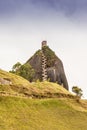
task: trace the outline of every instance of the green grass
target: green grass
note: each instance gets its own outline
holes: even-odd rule
[[[30,99],[26,98],[26,99],[14,97],[0,97],[0,130],[87,130],[87,113],[85,108],[83,108],[83,111],[80,111],[81,104],[78,104],[75,100],[71,99],[34,99]],[[73,106],[75,105],[75,108],[73,107],[71,105],[73,101]],[[78,111],[76,108],[77,105]]]
[[[55,97],[53,98],[60,97],[75,97],[72,94],[61,86],[55,83],[47,82],[39,82],[39,81],[31,83],[25,79],[17,75],[11,73],[5,72],[7,71],[0,70],[0,78],[10,79],[8,80],[10,80],[12,84],[10,85],[5,85],[1,84],[0,87],[0,94],[5,95],[5,94],[9,96],[11,95],[15,96],[19,95],[17,96],[25,96],[35,98],[51,98]]]
[[[4,78],[8,79],[13,83],[10,85],[0,85],[0,130],[87,130],[87,101],[82,100],[79,102],[76,101],[75,96],[74,96],[69,92],[61,86],[55,83],[46,82],[42,82],[36,81],[38,82],[29,83],[28,81],[21,77],[4,71],[0,70],[0,78]],[[35,99],[30,99],[31,97]]]
[[[51,98],[50,97],[54,98],[59,97],[69,97],[74,98],[74,95],[73,95],[68,91],[64,88],[56,83],[49,82],[45,81],[46,82],[42,82],[36,81],[38,82],[34,82],[31,84],[33,87],[33,94],[39,95],[37,96],[43,98],[41,97],[46,97],[49,98],[47,97]]]
[[[21,84],[25,84],[26,86],[29,85],[29,82],[25,79],[19,76],[5,71],[0,69],[0,78],[5,78],[9,79],[12,83],[13,84],[18,84],[16,85]]]

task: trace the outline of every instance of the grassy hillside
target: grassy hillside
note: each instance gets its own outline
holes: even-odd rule
[[[20,95],[22,96],[22,92],[20,92],[24,89],[28,89],[31,85],[27,80],[19,76],[5,71],[1,70],[0,71],[0,78],[9,79],[7,80],[11,81],[11,85],[9,84],[10,85],[6,84],[0,84],[0,94],[4,95],[8,95],[19,96],[17,95],[21,96]]]
[[[84,101],[77,102],[74,96],[69,92],[61,86],[55,83],[45,82],[39,82],[39,81],[31,83],[19,76],[0,70],[0,78],[2,78],[7,79],[11,81],[11,84],[8,85],[4,84],[0,84],[0,130],[87,130],[87,101],[82,100]]]
[[[87,130],[87,111],[83,103],[77,103],[75,100],[71,99],[32,99],[25,98],[27,99],[15,97],[5,97],[1,96],[0,99],[0,130]]]
[[[11,73],[5,72],[7,71],[0,70],[0,78],[4,78],[9,80],[13,83],[12,84],[6,85],[7,84],[3,85],[5,84],[0,84],[0,94],[4,95],[13,96],[20,96],[24,97],[27,96],[25,97],[40,98],[50,98],[55,97],[53,98],[60,97],[69,97],[73,98],[74,96],[68,91],[61,86],[55,83],[47,82],[39,82],[39,81],[31,83],[25,79],[21,77]]]
[[[0,69],[0,78],[6,78],[10,80],[11,80],[12,84],[17,84],[17,85],[21,84],[25,84],[26,86],[29,85],[29,82],[25,79],[19,76],[5,71]]]

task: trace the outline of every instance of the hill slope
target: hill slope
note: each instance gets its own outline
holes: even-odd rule
[[[87,130],[87,101],[83,101],[77,102],[72,94],[61,86],[55,83],[43,82],[39,82],[39,81],[31,83],[19,76],[0,70],[0,79],[4,79],[4,84],[0,84],[0,130]],[[5,81],[10,81],[10,83],[6,82]],[[28,99],[30,98],[36,98],[34,99]]]
[[[31,84],[25,79],[19,76],[5,71],[1,70],[0,71],[0,80],[4,82],[2,83],[1,81],[0,84],[0,94],[5,95],[11,95],[15,96],[20,95],[24,92],[21,91],[24,89],[28,89],[30,85],[31,87]],[[11,82],[6,82],[9,81]]]
[[[7,71],[0,70],[0,78],[4,79],[5,80],[4,82],[8,80],[9,82],[10,80],[11,84],[10,83],[8,84],[4,83],[6,84],[2,83],[4,84],[0,84],[0,94],[4,95],[13,96],[17,96],[37,98],[44,98],[51,97],[49,98],[56,97],[69,97],[67,96],[72,97],[74,96],[68,91],[61,86],[55,83],[45,82],[39,82],[39,81],[31,83],[25,79],[21,77],[11,73],[5,72]]]
[[[87,111],[83,106],[82,108],[82,104],[77,103],[75,100],[69,99],[35,99],[26,99],[14,97],[0,97],[0,130],[87,130]]]

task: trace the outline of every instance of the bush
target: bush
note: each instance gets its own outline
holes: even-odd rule
[[[35,73],[34,70],[31,65],[27,63],[27,64],[22,65],[19,70],[19,75],[30,81],[32,81]]]
[[[75,93],[77,97],[81,98],[82,94],[83,96],[82,91],[83,93],[82,89],[76,86],[73,86],[72,89],[73,92]]]

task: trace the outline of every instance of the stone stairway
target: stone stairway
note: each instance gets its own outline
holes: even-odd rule
[[[42,80],[45,81],[47,80],[47,74],[46,63],[47,61],[45,56],[42,50]]]

